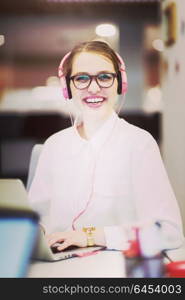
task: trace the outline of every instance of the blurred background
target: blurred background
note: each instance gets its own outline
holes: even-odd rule
[[[1,0],[0,5],[0,178],[20,178],[26,186],[31,151],[34,144],[43,142],[52,134],[71,125],[67,111],[66,104],[62,96],[57,75],[58,66],[62,57],[78,42],[91,40],[96,38],[106,40],[125,60],[129,85],[125,103],[119,115],[134,124],[149,131],[157,141],[172,185],[178,200],[184,221],[185,219],[185,185],[184,180],[185,162],[184,158],[185,150],[185,109],[184,98],[185,86],[184,82],[185,70],[184,52],[185,46],[185,1],[157,0],[96,0],[92,1],[78,0],[17,0],[13,2],[9,0]]]

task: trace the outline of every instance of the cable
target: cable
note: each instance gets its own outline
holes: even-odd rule
[[[68,107],[67,108],[70,119],[72,128],[74,125],[74,121],[72,116],[71,109],[69,105],[69,101],[72,101],[70,100],[66,100],[66,104]]]
[[[97,164],[98,158],[102,150],[106,143],[112,135],[112,133],[114,130],[117,123],[117,119],[116,121],[115,119],[113,127],[108,137],[107,138],[99,151],[96,156],[94,166],[93,168],[92,181],[91,189],[89,195],[88,200],[86,204],[84,209],[73,219],[72,224],[72,229],[75,230],[75,223],[78,218],[86,211],[92,199],[93,194],[94,190],[94,186],[95,172]]]
[[[119,115],[121,110],[122,109],[124,104],[125,104],[125,98],[126,100],[125,93],[122,97],[121,95],[121,101],[118,102],[120,102],[117,108],[116,109],[117,114]]]
[[[69,110],[70,121],[71,119],[71,125],[74,126],[74,123],[71,112]]]
[[[72,224],[72,229],[75,230],[75,223],[79,218],[87,209],[91,201],[93,195],[94,189],[94,181],[95,173],[98,157],[99,156],[102,149],[109,138],[111,136],[112,132],[114,129],[116,122],[115,123],[109,136],[106,140],[104,144],[102,146],[95,159],[95,162],[93,170],[92,179],[92,183],[91,190],[89,195],[88,200],[86,204],[84,209],[73,219]],[[119,115],[120,112],[125,102],[125,94],[123,94],[122,98],[118,107],[118,108],[115,109],[116,113]],[[68,110],[72,126],[77,122],[73,121],[70,109]]]

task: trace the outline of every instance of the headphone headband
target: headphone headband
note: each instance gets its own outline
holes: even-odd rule
[[[71,91],[70,87],[69,82],[66,77],[63,73],[63,67],[64,63],[68,58],[70,56],[71,52],[68,52],[63,58],[60,63],[58,70],[58,74],[62,88],[62,92],[65,99],[71,99],[72,97]],[[118,82],[118,91],[117,89],[118,94],[124,94],[127,92],[128,86],[127,77],[125,68],[125,64],[122,58],[121,57],[117,52],[116,55],[120,63],[119,71],[117,76]]]

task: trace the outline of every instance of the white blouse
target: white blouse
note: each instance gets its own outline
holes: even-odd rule
[[[113,249],[126,249],[128,245],[127,227],[134,224],[147,224],[152,221],[160,222],[165,242],[164,248],[176,247],[180,245],[183,238],[181,218],[178,206],[164,167],[157,144],[153,137],[146,131],[130,124],[116,115],[115,111],[90,140],[86,140],[81,137],[76,129],[76,125],[60,131],[48,138],[44,145],[38,164],[35,176],[29,192],[30,204],[41,214],[41,222],[45,227],[48,234],[57,231],[66,231],[91,225],[104,228],[107,247]]]

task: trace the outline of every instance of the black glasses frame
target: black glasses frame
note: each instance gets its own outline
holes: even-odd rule
[[[86,74],[86,73],[74,75],[68,78],[71,80],[72,80],[73,84],[77,90],[78,89],[81,90],[89,88],[90,85],[93,79],[95,79],[95,80],[97,84],[100,88],[109,88],[113,85],[114,81],[117,76],[117,74],[116,73],[106,72],[101,72],[96,75],[94,75]],[[113,76],[113,80],[110,86],[105,87],[100,85],[98,81],[98,76],[101,74],[109,74]],[[80,76],[81,75],[88,75],[90,79],[90,80],[87,86],[82,88],[77,87],[75,84],[75,80],[74,80],[76,76]]]

